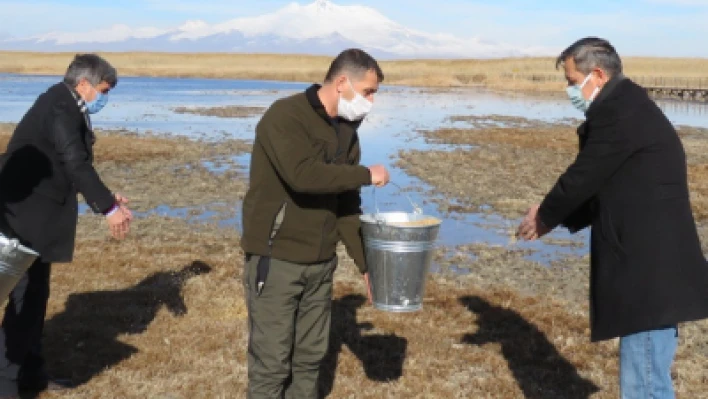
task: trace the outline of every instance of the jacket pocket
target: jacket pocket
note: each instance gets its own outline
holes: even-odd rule
[[[659,200],[671,199],[680,198],[688,198],[688,190],[686,186],[682,184],[661,184],[656,188],[655,193],[655,198]]]
[[[272,254],[272,248],[273,242],[279,231],[285,219],[285,214],[286,208],[288,204],[285,200],[280,206],[277,211],[272,220],[271,227],[270,231],[268,232],[269,236],[268,244],[269,246],[269,250]]]
[[[66,201],[66,195],[58,191],[51,188],[40,186],[36,186],[33,190],[35,193],[48,198],[59,204],[64,204]]]
[[[318,259],[321,251],[321,243],[326,237],[323,227],[325,226],[327,212],[325,207],[321,203],[320,196],[314,196],[312,201],[308,202],[302,201],[303,202],[294,201],[288,203],[287,211],[277,235],[274,241],[274,252],[283,256],[283,250],[294,251],[297,253],[288,253],[287,255],[297,259],[302,259],[306,258],[310,261],[314,261]],[[278,247],[281,242],[285,247]]]
[[[609,247],[618,259],[623,259],[625,255],[625,251],[621,241],[621,238],[614,220],[610,212],[606,208],[602,211],[601,222],[601,229],[604,240],[609,246]]]

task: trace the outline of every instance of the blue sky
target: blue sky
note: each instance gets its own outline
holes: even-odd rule
[[[708,57],[708,0],[596,0],[591,2],[550,0],[505,0],[483,1],[449,0],[333,0],[338,4],[346,5],[355,4],[365,5],[375,8],[391,19],[408,27],[429,32],[449,33],[462,37],[477,37],[524,46],[562,47],[582,36],[595,35],[610,39],[622,55],[683,56]],[[211,23],[220,22],[236,17],[253,16],[274,11],[292,1],[276,0],[117,0],[110,1],[62,0],[0,0],[0,37],[15,36],[21,37],[55,30],[64,31],[85,31],[119,23],[134,27],[149,26],[165,28],[175,26],[189,19],[201,19]],[[311,0],[299,0],[303,4]]]

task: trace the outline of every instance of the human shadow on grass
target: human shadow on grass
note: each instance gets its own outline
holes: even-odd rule
[[[544,333],[513,310],[493,305],[484,299],[477,296],[465,296],[458,300],[477,316],[478,331],[473,334],[466,334],[462,339],[463,343],[480,346],[489,343],[498,343],[519,386],[527,399],[569,398],[580,399],[589,397],[600,389],[593,382],[580,376],[574,366],[560,354]]]
[[[339,357],[344,344],[361,361],[366,376],[370,381],[385,382],[397,380],[402,376],[407,347],[407,339],[391,334],[362,335],[362,331],[371,330],[375,327],[370,323],[357,323],[357,310],[367,302],[366,298],[361,295],[348,295],[333,301],[332,306],[332,325],[328,352],[322,363],[320,372],[319,389],[320,397],[325,398],[332,392],[336,374]]]
[[[126,334],[139,334],[144,333],[163,305],[175,316],[184,316],[188,311],[182,295],[183,286],[192,277],[210,272],[212,267],[200,261],[195,261],[178,271],[165,271],[152,274],[133,287],[120,290],[88,292],[71,294],[66,302],[65,310],[49,319],[45,324],[43,345],[49,371],[55,377],[71,380],[73,386],[79,386],[89,381],[98,374],[116,365],[136,353],[139,349],[119,341],[120,336]]]

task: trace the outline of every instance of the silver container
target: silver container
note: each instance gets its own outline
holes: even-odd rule
[[[433,252],[441,221],[436,218],[417,213],[394,212],[361,215],[363,241],[371,288],[373,306],[378,309],[391,312],[412,312],[422,309],[422,300],[424,295],[426,278],[431,264]],[[428,219],[434,223],[406,226],[406,223],[423,221]]]
[[[0,234],[0,303],[4,302],[23,275],[39,255],[38,253],[20,244],[17,239],[10,239]]]

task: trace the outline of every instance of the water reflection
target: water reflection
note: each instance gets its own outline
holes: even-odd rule
[[[702,103],[686,101],[672,100],[656,100],[656,102],[660,107],[665,112],[671,115],[674,114],[679,114],[684,115],[687,117],[697,117],[695,124],[706,127],[706,120],[708,116],[708,103]],[[681,124],[693,125],[694,123],[681,122]]]

